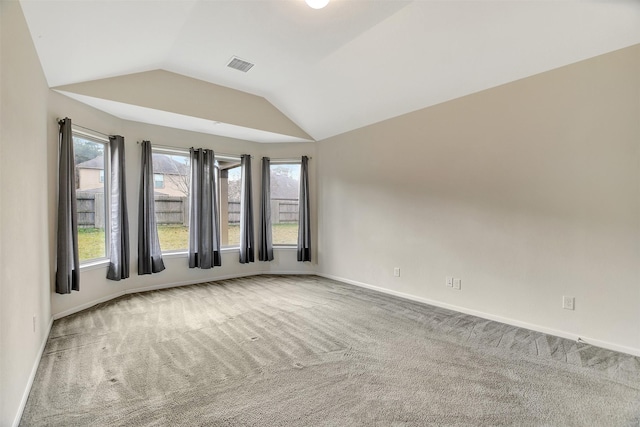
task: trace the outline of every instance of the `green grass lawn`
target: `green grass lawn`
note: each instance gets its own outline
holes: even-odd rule
[[[298,223],[286,223],[282,224],[272,224],[272,242],[274,245],[283,244],[297,245],[298,233]]]
[[[82,261],[105,257],[105,229],[89,228],[78,228],[79,261]]]
[[[78,233],[79,255],[80,261],[83,261],[105,257],[105,234],[104,229],[88,228],[79,228]],[[160,244],[163,252],[169,251],[184,250],[188,249],[188,228],[181,225],[158,225],[158,232]],[[298,223],[291,224],[274,224],[272,228],[272,237],[274,245],[283,244],[288,244],[297,245]],[[240,240],[240,230],[239,225],[230,225],[228,239],[229,245],[237,245]]]

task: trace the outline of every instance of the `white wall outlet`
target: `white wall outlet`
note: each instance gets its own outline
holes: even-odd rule
[[[446,279],[446,286],[449,287],[453,288],[453,281],[454,281],[453,277],[447,276]]]
[[[457,290],[461,290],[461,279],[459,278],[454,278],[453,283],[453,288]]]
[[[395,267],[394,270],[394,276],[396,277],[400,277],[400,269],[399,267]]]
[[[563,296],[562,301],[562,308],[565,309],[570,310],[574,310],[575,308],[575,297],[569,296]]]
[[[575,297],[562,296],[562,307],[566,310],[575,310],[576,306],[576,301]]]

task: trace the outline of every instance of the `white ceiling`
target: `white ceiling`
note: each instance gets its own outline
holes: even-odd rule
[[[301,0],[168,0],[112,1],[90,0],[20,0],[47,79],[51,87],[157,69],[161,69],[262,96],[314,138],[318,140],[442,102],[625,47],[640,43],[640,0],[458,1],[332,0],[324,10],[312,10]],[[161,116],[163,125],[186,128],[190,120],[132,108],[126,118],[150,123]],[[225,67],[233,55],[257,64],[247,74]],[[213,127],[202,123],[203,130]]]

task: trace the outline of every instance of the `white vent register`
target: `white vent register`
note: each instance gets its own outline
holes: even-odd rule
[[[245,72],[249,71],[255,64],[246,61],[234,56],[231,59],[227,65],[229,67],[240,71]]]

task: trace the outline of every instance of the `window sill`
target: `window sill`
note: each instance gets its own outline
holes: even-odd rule
[[[80,267],[80,271],[87,271],[108,267],[110,260],[108,259],[101,259],[83,263],[81,263]]]
[[[162,253],[162,258],[166,259],[187,257],[189,252],[185,251],[177,251],[175,252],[170,252]]]
[[[188,257],[188,251],[177,251],[175,252],[170,252],[162,253],[162,257],[166,259],[177,258],[183,258]],[[224,253],[231,252],[239,252],[239,247],[223,247],[225,248],[221,248],[220,252]]]
[[[274,251],[275,249],[292,250],[297,250],[297,245],[274,245],[273,247]]]

